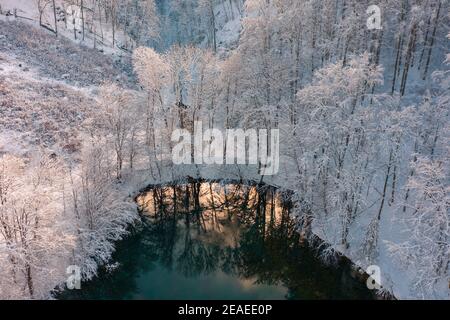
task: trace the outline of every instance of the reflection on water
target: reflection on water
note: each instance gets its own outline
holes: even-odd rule
[[[193,181],[189,183],[151,188],[138,197],[137,201],[142,211],[144,223],[141,230],[120,243],[113,259],[121,265],[116,271],[109,273],[105,271],[95,280],[83,284],[81,291],[65,291],[59,298],[104,299],[329,299],[368,299],[372,297],[364,285],[349,276],[349,266],[327,267],[318,260],[308,247],[303,244],[296,229],[296,221],[291,217],[292,203],[289,192],[282,193],[271,187]]]

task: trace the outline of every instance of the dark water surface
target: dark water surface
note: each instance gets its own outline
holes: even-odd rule
[[[279,192],[270,187],[260,188],[238,184],[222,184],[210,182],[194,182],[181,185],[152,188],[137,198],[145,220],[143,225],[127,239],[119,243],[112,260],[117,266],[113,271],[102,269],[99,276],[91,281],[82,284],[82,290],[64,291],[58,299],[371,299],[372,295],[364,284],[350,276],[350,266],[343,264],[337,267],[326,266],[316,256],[314,252],[302,243],[300,235],[296,230],[296,221],[291,217],[292,203],[288,194]]]

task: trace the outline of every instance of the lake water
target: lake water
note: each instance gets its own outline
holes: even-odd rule
[[[226,184],[193,181],[189,183],[170,186],[150,188],[137,198],[143,217],[143,224],[126,239],[120,242],[113,258],[114,268],[102,268],[99,277],[82,284],[82,290],[64,291],[58,299],[372,299],[372,294],[361,281],[356,280],[350,276],[350,266],[343,263],[335,267],[324,265],[304,242],[296,227],[297,222],[292,216],[292,202],[288,193],[282,193],[269,186],[260,187],[237,184]]]

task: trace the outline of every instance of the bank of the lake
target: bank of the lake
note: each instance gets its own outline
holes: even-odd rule
[[[118,243],[111,265],[101,268],[99,275],[91,281],[83,283],[81,290],[65,291],[59,294],[58,299],[375,299],[374,292],[367,289],[362,277],[358,277],[351,262],[346,259],[338,259],[336,264],[328,265],[318,258],[318,250],[309,246],[298,230],[298,221],[293,212],[295,205],[291,192],[284,192],[268,185],[245,184],[236,182],[222,183],[215,181],[193,180],[185,183],[148,187],[136,198],[142,213],[142,224],[136,227],[128,238]]]

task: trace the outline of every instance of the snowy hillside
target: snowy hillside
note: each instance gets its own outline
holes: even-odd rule
[[[47,233],[42,233],[43,239],[33,245],[46,247],[45,253],[40,251],[39,256],[33,257],[33,266],[37,268],[32,289],[35,297],[49,297],[50,291],[65,279],[66,266],[71,255],[75,253],[81,257],[84,251],[77,251],[73,236],[74,228],[72,217],[65,215],[61,195],[58,190],[78,181],[82,169],[79,165],[85,143],[97,117],[99,105],[97,99],[98,86],[108,81],[117,83],[122,87],[136,87],[131,71],[130,59],[123,58],[117,60],[94,49],[79,45],[61,36],[57,38],[46,30],[15,19],[10,21],[2,18],[0,24],[0,152],[2,158],[1,175],[14,173],[15,185],[10,185],[8,199],[15,203],[15,191],[29,198],[22,205],[37,205],[43,216],[39,217],[43,229]],[[0,277],[0,297],[5,298],[24,298],[23,292],[15,289],[14,280],[9,277]],[[10,250],[7,243],[0,241],[1,263]],[[72,173],[71,179],[67,180],[58,176],[69,169]],[[108,196],[117,201],[122,197],[110,189]],[[89,246],[86,242],[84,250],[98,250],[100,244]],[[50,180],[44,182],[37,178],[44,171]],[[8,186],[6,178],[2,176],[1,188]],[[116,238],[124,232],[123,227],[112,237]],[[59,239],[57,244],[50,246],[47,241],[55,242],[55,238]],[[0,219],[9,219],[2,210]],[[97,262],[92,262],[92,272],[95,272]],[[10,270],[2,265],[2,274]],[[43,257],[50,259],[41,264]],[[89,260],[83,259],[87,266]],[[29,219],[38,218],[30,215]],[[39,169],[35,165],[37,160]]]

